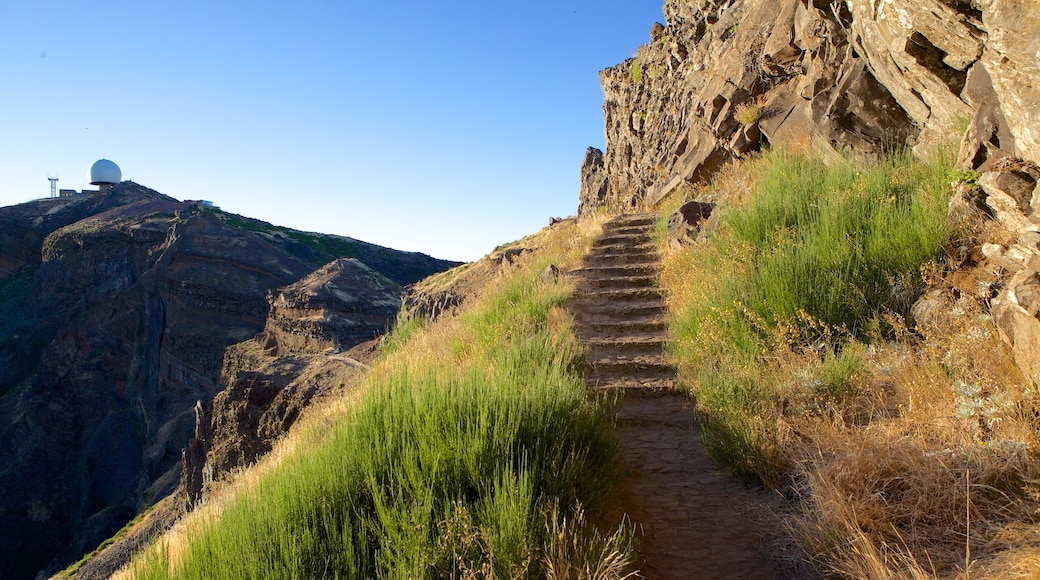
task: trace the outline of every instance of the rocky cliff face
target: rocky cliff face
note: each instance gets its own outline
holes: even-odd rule
[[[0,392],[0,578],[25,578],[67,563],[112,534],[142,508],[169,492],[179,482],[181,450],[194,434],[196,401],[210,402],[221,388],[220,374],[226,347],[250,339],[264,328],[269,308],[268,291],[300,281],[332,256],[369,255],[376,258],[379,273],[355,268],[350,274],[371,279],[358,283],[393,289],[455,264],[416,254],[406,254],[348,239],[293,231],[180,202],[129,182],[114,187],[108,194],[67,200],[46,200],[0,209]],[[306,314],[296,325],[314,329],[307,340],[320,340],[320,325]],[[383,293],[373,317],[385,316],[389,298]],[[300,295],[289,294],[285,302],[307,303]]]
[[[351,386],[364,369],[372,346],[369,341],[385,332],[394,321],[402,301],[400,287],[355,259],[338,259],[294,284],[277,290],[269,296],[270,310],[264,330],[251,340],[230,347],[225,354],[222,377],[227,387],[214,399],[206,444],[209,451],[204,478],[218,477],[236,467],[249,464],[271,449],[272,444],[289,430],[304,408],[314,400]],[[197,497],[202,481],[189,486]]]
[[[604,111],[607,152],[590,151],[585,160],[579,214],[601,206],[622,210],[655,203],[686,182],[706,181],[721,164],[767,143],[809,138],[823,147],[870,155],[891,147],[911,146],[923,153],[967,124],[983,144],[970,162],[977,168],[996,151],[1034,161],[1039,160],[1040,45],[1035,33],[1040,27],[1040,14],[1031,0],[667,0],[663,6],[668,26],[654,25],[650,43],[640,48],[636,57],[599,73],[605,94]]]
[[[951,219],[962,222],[989,220],[999,225],[999,239],[971,239],[959,258],[975,288],[960,289],[989,303],[1001,336],[1009,344],[1024,375],[1040,385],[1040,169],[1040,13],[1034,0],[665,0],[666,25],[654,24],[650,43],[639,48],[636,57],[601,72],[607,152],[589,149],[582,164],[579,215],[601,207],[617,211],[652,206],[689,183],[708,181],[721,165],[767,144],[795,141],[812,144],[824,156],[838,151],[870,158],[888,149],[910,147],[920,155],[962,135],[958,163],[970,178],[951,203]],[[942,297],[928,296],[914,309],[923,315],[944,303]]]

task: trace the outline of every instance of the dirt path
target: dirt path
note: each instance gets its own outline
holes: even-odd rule
[[[773,548],[780,527],[772,509],[776,501],[765,490],[749,488],[723,472],[703,450],[690,398],[673,390],[675,377],[663,354],[666,331],[666,306],[657,282],[659,258],[649,233],[654,215],[627,215],[608,222],[577,274],[580,281],[569,307],[576,320],[576,333],[588,350],[585,378],[590,389],[621,389],[623,393],[616,410],[623,457],[624,477],[616,496],[612,500],[609,516],[616,522],[624,512],[642,529],[643,575],[650,579],[783,578],[798,576],[780,562]]]

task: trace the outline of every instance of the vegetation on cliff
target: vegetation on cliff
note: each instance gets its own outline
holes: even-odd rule
[[[134,566],[138,577],[376,577],[399,578],[466,577],[566,577],[580,569],[600,572],[603,579],[625,575],[631,536],[622,530],[606,537],[584,523],[583,510],[594,509],[613,479],[616,462],[616,442],[603,419],[604,400],[588,401],[581,377],[580,355],[560,305],[571,292],[567,284],[542,281],[537,276],[549,263],[576,263],[588,243],[587,231],[571,222],[554,227],[548,246],[517,261],[456,316],[446,316],[431,324],[404,323],[358,393],[331,412],[312,415],[289,443],[296,451],[270,457],[267,475],[222,501],[213,501]]]
[[[984,300],[966,292],[938,313],[911,306],[928,289],[948,287],[955,273],[943,251],[971,231],[947,221],[947,205],[955,175],[949,159],[938,157],[924,163],[897,156],[867,165],[845,161],[826,165],[806,152],[772,151],[726,170],[693,195],[718,202],[725,208],[720,226],[705,243],[668,254],[662,283],[670,290],[672,354],[681,379],[694,397],[708,447],[720,461],[744,477],[763,481],[797,499],[790,531],[824,574],[860,578],[1036,575],[1040,546],[1035,533],[1039,468],[1036,390],[1024,381],[997,335]]]

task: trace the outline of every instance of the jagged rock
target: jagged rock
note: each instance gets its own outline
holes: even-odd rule
[[[661,39],[665,32],[666,28],[664,25],[656,21],[651,28],[650,34],[652,41],[657,41]]]
[[[1002,111],[1014,140],[1014,153],[1019,157],[1040,163],[1040,102],[1040,62],[1037,32],[1040,28],[1040,13],[1034,0],[979,0],[972,4],[980,7],[984,26],[987,36],[982,62],[989,74]]]
[[[955,191],[948,205],[948,217],[952,223],[962,223],[975,222],[991,215],[991,210],[986,204],[986,195],[980,188],[971,186],[963,182],[959,182],[955,187]]]
[[[960,156],[966,168],[988,170],[984,163],[1012,154],[1036,162],[1040,155],[1040,60],[1036,56],[1036,30],[1040,29],[1040,13],[1029,0],[985,0],[974,3],[950,0],[847,0],[835,2],[800,0],[665,0],[666,27],[652,29],[652,42],[640,48],[635,57],[601,72],[607,145],[603,160],[604,176],[584,180],[578,215],[603,207],[617,212],[655,204],[684,182],[707,181],[721,165],[766,143],[809,140],[825,149],[870,157],[889,149],[910,145],[922,155],[948,139],[964,121],[972,120]],[[590,186],[604,183],[607,190],[590,195]],[[587,154],[582,168],[596,166]]]
[[[195,431],[193,437],[189,439],[187,447],[182,450],[182,467],[180,490],[183,495],[184,509],[189,511],[201,500],[205,486],[212,478],[212,470],[207,469],[206,454],[212,438],[211,418],[200,399],[196,404],[194,409],[195,417]]]
[[[1016,363],[1025,376],[1040,387],[1040,321],[1036,316],[1040,306],[1040,224],[1034,202],[1034,195],[1040,175],[1040,170],[1035,163],[1007,156],[987,159],[986,164],[991,170],[982,173],[979,182],[987,207],[991,209],[993,218],[1017,238],[1015,243],[1007,246],[990,242],[982,244],[981,251],[997,274],[995,282],[989,287],[990,309],[1001,338],[1010,346]]]
[[[991,310],[1001,338],[1011,346],[1016,363],[1026,377],[1035,385],[1040,386],[1040,321],[1037,317],[1037,313],[1040,308],[1040,256],[1033,255],[1026,267],[1014,275],[998,298],[994,298],[991,303]]]
[[[713,203],[690,201],[679,208],[668,217],[668,241],[671,248],[678,249],[685,245],[691,245],[700,239],[702,230],[705,224],[712,216],[716,207]]]
[[[397,285],[357,260],[341,257],[296,283],[278,290],[269,296],[270,310],[260,341],[274,356],[284,356],[300,352],[319,352],[329,349],[338,352],[383,334],[393,322],[400,307],[401,293]]]
[[[985,171],[991,163],[1014,154],[1015,141],[1001,109],[989,74],[984,66],[975,66],[970,69],[962,96],[975,110],[967,130],[962,138],[958,158],[958,165],[965,169]]]
[[[539,276],[539,279],[543,282],[549,284],[555,284],[559,281],[561,274],[560,269],[554,264],[549,264],[542,272]]]
[[[923,130],[917,144],[926,150],[943,141],[960,119],[972,116],[971,108],[960,99],[969,68],[981,58],[985,36],[979,12],[936,0],[888,0],[884,2],[872,2],[868,0],[846,0],[851,16],[850,39],[858,54],[864,58],[873,74],[888,90],[913,122]]]
[[[580,178],[581,182],[581,189],[579,195],[579,203],[578,212],[579,216],[584,215],[593,209],[602,205],[605,200],[609,186],[604,167],[603,154],[598,148],[589,147],[582,162]]]
[[[208,462],[212,475],[218,477],[237,467],[249,464],[271,449],[275,441],[286,434],[305,408],[315,400],[344,388],[362,374],[365,366],[354,351],[342,353],[381,334],[391,326],[401,305],[399,286],[356,260],[341,257],[297,282],[272,292],[268,296],[270,310],[264,330],[252,339],[227,348],[221,376],[226,385],[213,401],[212,432]]]
[[[1023,173],[994,172],[983,173],[979,179],[979,185],[986,194],[986,204],[992,211],[994,216],[1005,228],[1016,234],[1027,231],[1040,231],[1040,226],[1029,219],[1026,212],[1032,214],[1031,202],[1032,186],[1026,190],[1025,184],[1036,185],[1022,178]]]
[[[513,263],[525,254],[530,252],[531,248],[520,246],[514,246],[492,253],[492,259],[494,260],[500,265]]]
[[[403,300],[402,311],[406,316],[421,317],[432,321],[443,315],[453,311],[464,302],[466,296],[455,292],[451,289],[430,292],[414,287],[409,287]]]
[[[260,345],[262,334],[254,339],[235,345],[227,350],[222,374],[227,386],[213,399],[212,433],[206,460],[208,478],[218,479],[237,467],[249,465],[271,449],[276,441],[285,435],[307,407],[316,401],[354,386],[367,369],[366,362],[375,354],[367,341],[345,352],[326,350],[319,352],[301,352],[288,356],[271,356]]]

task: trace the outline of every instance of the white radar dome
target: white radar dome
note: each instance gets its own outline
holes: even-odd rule
[[[101,159],[92,164],[89,171],[90,185],[111,184],[116,184],[121,182],[121,172],[118,166],[112,161],[105,159]]]

